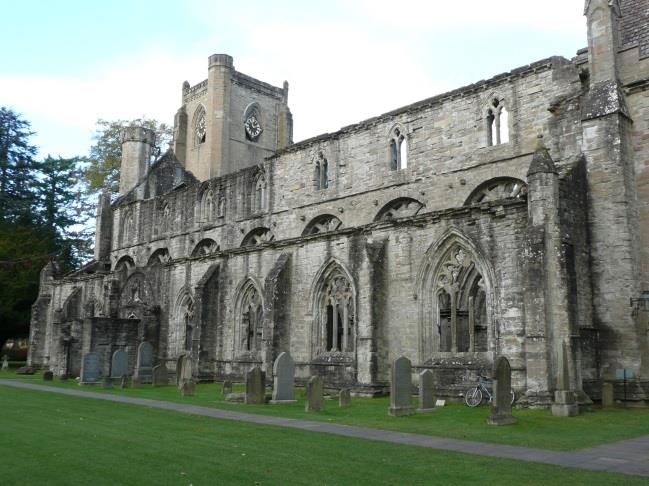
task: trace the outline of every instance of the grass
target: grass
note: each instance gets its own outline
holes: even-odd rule
[[[553,466],[477,456],[335,436],[285,428],[219,420],[138,406],[77,397],[71,397],[0,386],[0,402],[2,433],[0,448],[2,484],[47,485],[91,484],[97,485],[182,485],[247,484],[251,485],[284,484],[332,485],[381,484],[426,484],[545,485],[568,484],[581,485],[646,485],[646,478],[577,470]]]
[[[220,384],[199,384],[193,397],[182,397],[174,386],[158,388],[146,385],[138,389],[119,389],[103,390],[101,386],[79,387],[75,381],[61,382],[57,380],[48,384],[85,390],[184,403],[265,415],[278,416],[330,422],[382,429],[488,442],[566,451],[589,447],[649,434],[649,409],[599,409],[569,418],[554,417],[547,410],[514,409],[518,421],[515,425],[496,427],[485,424],[490,410],[486,405],[473,409],[460,404],[450,404],[429,414],[400,417],[391,417],[387,414],[389,399],[385,397],[369,399],[354,398],[350,408],[340,409],[335,401],[325,401],[325,411],[314,413],[305,413],[303,389],[297,389],[298,404],[266,405],[247,405],[224,402]],[[44,383],[39,375],[20,378],[26,381]],[[0,374],[0,378],[19,377],[6,372]],[[240,386],[234,390],[243,390]]]

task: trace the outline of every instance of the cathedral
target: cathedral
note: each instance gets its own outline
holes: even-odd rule
[[[587,0],[584,11],[589,43],[571,59],[552,57],[295,144],[286,82],[279,88],[237,71],[232,57],[219,53],[208,58],[207,79],[193,86],[182,84],[182,104],[175,115],[173,147],[153,161],[154,133],[138,126],[124,130],[119,198],[99,197],[93,262],[70,274],[61,275],[54,261],[42,270],[39,297],[33,306],[28,364],[51,369],[57,376],[79,376],[83,355],[95,351],[107,376],[114,351],[126,351],[133,371],[141,343],[150,343],[156,364],[165,364],[173,377],[179,357],[190,356],[195,380],[240,379],[257,364],[271,381],[275,357],[286,350],[294,358],[298,383],[317,373],[329,387],[350,387],[355,394],[371,396],[384,393],[390,384],[390,364],[401,355],[412,360],[413,374],[432,369],[439,395],[458,400],[479,374],[490,374],[496,357],[505,356],[512,366],[512,384],[521,405],[548,407],[561,389],[582,403],[599,400],[603,383],[613,383],[616,398],[640,405],[649,400],[649,114],[649,0]]]

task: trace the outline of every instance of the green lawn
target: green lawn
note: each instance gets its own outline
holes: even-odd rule
[[[515,409],[514,413],[519,422],[511,426],[496,427],[485,424],[490,409],[484,405],[473,410],[461,404],[452,404],[437,409],[431,414],[402,417],[390,417],[387,413],[389,398],[354,399],[349,409],[339,409],[336,401],[326,401],[324,411],[317,413],[304,413],[303,389],[297,389],[298,404],[289,405],[262,405],[258,406],[228,403],[223,400],[220,384],[200,384],[193,397],[182,397],[175,387],[154,388],[148,384],[139,389],[121,389],[103,390],[101,386],[79,387],[75,381],[61,382],[56,380],[50,383],[56,386],[178,402],[252,413],[332,422],[406,432],[558,450],[573,450],[649,434],[649,409],[627,409],[597,410],[583,413],[577,417],[566,418],[554,417],[549,411],[541,410]],[[35,375],[24,380],[44,384],[40,376]],[[0,374],[0,378],[15,376],[6,372]]]
[[[81,484],[104,485],[153,485],[306,484],[310,485],[359,484],[509,484],[532,485],[555,484],[620,485],[648,484],[645,478],[593,472],[405,446],[276,427],[220,420],[137,406],[0,386],[0,422],[2,429],[0,482],[7,485],[71,485]]]

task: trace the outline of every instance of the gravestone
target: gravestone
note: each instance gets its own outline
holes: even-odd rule
[[[222,385],[222,393],[224,397],[232,393],[233,385],[231,381],[227,380],[225,380]]]
[[[348,388],[344,388],[340,390],[339,397],[339,407],[342,408],[346,408],[351,406],[351,393],[349,389]]]
[[[308,381],[306,387],[306,393],[305,412],[312,412],[321,411],[323,408],[323,382],[320,376],[314,375]]]
[[[256,366],[246,373],[246,381],[245,404],[265,404],[265,373],[257,366]]]
[[[493,425],[504,425],[516,423],[516,419],[512,414],[511,391],[511,367],[508,361],[504,356],[500,356],[496,362],[494,378],[492,383],[493,389],[493,399],[492,399],[490,416],[488,419],[488,424]]]
[[[112,380],[109,376],[105,376],[103,381],[102,384],[102,388],[106,389],[110,389],[113,388],[113,384]]]
[[[295,367],[294,362],[288,352],[282,352],[276,359],[273,367],[274,383],[271,403],[295,403],[294,394],[294,377]]]
[[[43,372],[43,380],[46,381],[53,381],[53,377],[54,375],[52,371],[48,370]]]
[[[615,406],[614,393],[614,388],[612,383],[606,382],[602,384],[601,402],[602,408],[612,408]]]
[[[579,410],[574,391],[570,389],[569,370],[569,350],[566,342],[563,342],[558,354],[558,372],[557,389],[554,394],[554,402],[551,407],[552,414],[555,416],[569,417],[578,415]]]
[[[428,369],[421,372],[419,376],[419,406],[416,412],[423,413],[434,411],[435,404],[434,381],[433,372],[429,369]]]
[[[168,369],[164,363],[153,367],[152,372],[152,382],[153,386],[166,386],[169,384]]]
[[[141,383],[152,383],[153,355],[153,347],[150,343],[145,341],[140,344],[138,348],[136,363],[135,376],[139,379]]]
[[[9,369],[8,355],[4,355],[2,359],[2,370],[4,371]]]
[[[101,377],[101,358],[98,352],[89,352],[84,355],[82,359],[81,373],[79,385],[88,384],[93,384],[98,383]]]
[[[123,350],[118,350],[113,353],[111,363],[111,370],[110,377],[113,378],[118,379],[123,375],[128,374],[128,353]]]
[[[177,361],[177,366],[176,370],[177,376],[177,382],[179,389],[184,381],[192,380],[193,376],[193,361],[191,357],[186,355],[181,355]]]
[[[412,389],[411,363],[408,358],[402,356],[394,361],[392,365],[391,372],[390,399],[389,415],[396,416],[401,416],[410,415],[414,413],[411,401]]]
[[[122,375],[120,381],[120,388],[123,389],[127,388],[128,386],[128,375],[124,374],[126,375]]]
[[[183,381],[180,388],[181,390],[181,395],[184,396],[193,396],[195,388],[195,383],[191,379],[189,380],[183,380]]]

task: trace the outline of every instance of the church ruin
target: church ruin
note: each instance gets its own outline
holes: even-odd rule
[[[272,361],[285,350],[294,358],[298,380],[318,373],[328,386],[350,387],[355,393],[371,395],[386,391],[392,361],[403,354],[411,359],[414,373],[431,368],[441,395],[458,398],[477,374],[491,371],[496,356],[506,356],[512,367],[512,384],[523,404],[549,406],[562,375],[581,403],[598,398],[603,380],[614,382],[621,399],[620,370],[626,370],[626,399],[640,402],[649,399],[648,315],[641,297],[649,285],[649,0],[588,0],[585,5],[589,44],[572,59],[551,57],[302,142],[293,144],[287,85],[275,87],[236,71],[230,55],[209,56],[207,79],[194,86],[182,85],[182,105],[176,114],[173,149],[150,164],[153,133],[140,127],[125,130],[119,199],[99,198],[94,260],[77,272],[62,277],[53,262],[42,271],[39,297],[33,308],[28,363],[77,377],[83,353],[98,352],[107,368],[114,350],[127,350],[132,370],[140,343],[152,343],[156,363],[166,363],[173,374],[178,357],[191,355],[196,380],[240,379],[251,366],[260,365],[272,380]]]

